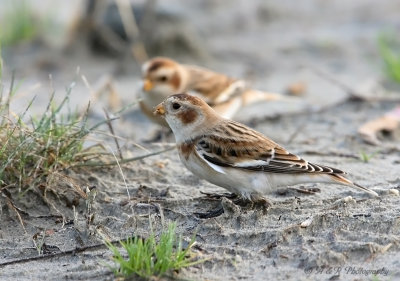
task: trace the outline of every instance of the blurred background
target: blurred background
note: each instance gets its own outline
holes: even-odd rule
[[[200,221],[192,212],[211,210],[218,203],[199,192],[224,192],[194,176],[182,166],[175,151],[164,152],[174,138],[161,136],[158,143],[144,143],[161,130],[159,126],[150,122],[138,108],[138,95],[142,88],[141,64],[155,56],[168,56],[182,63],[196,64],[233,77],[246,79],[255,89],[288,95],[294,102],[271,102],[255,104],[241,110],[235,118],[268,136],[306,159],[349,171],[351,179],[366,187],[398,194],[400,187],[400,28],[400,0],[162,0],[0,0],[0,111],[1,117],[0,206],[0,263],[22,258],[21,266],[2,268],[1,276],[41,279],[63,276],[67,279],[108,280],[109,268],[99,269],[97,258],[105,258],[104,252],[63,255],[59,259],[35,260],[37,255],[82,248],[107,238],[132,237],[132,232],[145,238],[154,220],[156,228],[168,220],[176,220],[188,237],[193,237],[192,230],[198,233],[201,256],[207,261],[204,268],[193,268],[188,278],[201,280],[228,279],[291,280],[357,278],[353,275],[312,274],[300,279],[303,269],[325,269],[319,265],[365,268],[369,272],[380,267],[389,269],[392,280],[399,280],[399,197],[382,195],[378,202],[367,200],[347,189],[321,187],[317,185],[301,185],[271,194],[274,205],[267,214],[252,210],[241,212],[229,202],[227,213],[218,220]],[[76,129],[75,122],[46,110],[53,92],[58,103],[69,93],[70,101],[62,110],[84,113],[90,100],[89,121],[102,127],[86,126],[85,113]],[[129,165],[92,170],[79,163],[105,160],[100,165],[109,165],[108,156],[125,160],[138,156],[139,160]],[[119,119],[107,124],[102,121],[115,117]],[[13,94],[10,108],[6,97]],[[19,117],[29,120],[21,125]],[[94,150],[82,149],[83,143]],[[371,276],[372,280],[381,280],[380,276]],[[25,110],[34,98],[27,115]]]
[[[371,95],[383,89],[397,90],[400,79],[400,49],[398,43],[400,27],[400,2],[395,0],[356,0],[350,1],[326,0],[285,1],[243,0],[228,1],[216,0],[169,1],[89,0],[58,1],[44,0],[0,0],[0,38],[3,63],[2,72],[3,87],[8,88],[13,72],[18,88],[14,103],[15,108],[23,107],[32,96],[36,96],[35,106],[46,105],[49,96],[54,90],[61,99],[65,94],[65,88],[75,81],[71,97],[73,103],[85,105],[94,94],[108,106],[134,102],[141,87],[141,64],[149,58],[161,55],[171,57],[181,62],[201,65],[237,78],[245,78],[257,88],[282,93],[300,83],[302,92],[306,93],[303,98],[313,105],[322,106],[336,102],[346,94],[341,84],[345,85],[356,91]]]

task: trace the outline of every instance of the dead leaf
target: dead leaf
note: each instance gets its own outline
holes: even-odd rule
[[[380,140],[378,138],[378,134],[383,131],[388,132],[392,132],[398,128],[400,123],[400,106],[384,115],[374,120],[368,122],[361,126],[358,130],[358,132],[363,140],[369,144],[378,145],[380,144]]]
[[[295,82],[289,85],[287,89],[287,92],[289,95],[298,96],[304,95],[307,90],[307,86],[305,82],[299,81],[297,82]]]
[[[45,231],[45,235],[48,236],[50,236],[54,234],[55,233],[54,229],[48,229]]]
[[[167,166],[169,162],[170,161],[167,160],[163,161],[156,161],[155,164],[158,168],[162,169],[166,167],[164,166]]]

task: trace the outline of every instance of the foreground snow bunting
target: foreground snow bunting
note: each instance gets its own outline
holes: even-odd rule
[[[145,63],[142,67],[142,71],[144,83],[140,98],[141,98],[140,105],[142,112],[146,114],[150,119],[162,125],[166,125],[165,121],[161,118],[152,114],[152,109],[169,96],[175,94],[190,91],[191,94],[198,96],[207,102],[219,114],[225,118],[232,118],[239,109],[243,106],[260,101],[283,100],[288,99],[278,94],[270,93],[249,89],[244,81],[231,78],[223,74],[217,73],[207,69],[189,65],[182,65],[170,59],[162,57],[156,57]]]
[[[311,182],[320,182],[340,184],[360,189],[377,197],[379,195],[375,192],[352,182],[344,177],[344,172],[338,169],[311,163],[289,152],[262,134],[239,123],[221,117],[205,102],[197,97],[185,94],[177,94],[169,97],[155,108],[155,114],[164,117],[175,135],[181,162],[193,173],[199,177],[224,188],[247,200],[256,201],[265,200],[263,196],[276,190],[276,187]]]

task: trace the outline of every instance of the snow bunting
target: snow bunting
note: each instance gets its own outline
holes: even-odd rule
[[[192,94],[198,96],[207,102],[219,114],[225,118],[232,118],[237,111],[243,106],[260,101],[267,101],[284,99],[284,97],[278,94],[270,93],[249,89],[243,80],[234,79],[222,74],[200,67],[189,65],[183,65],[171,59],[162,57],[156,57],[145,63],[142,67],[143,81],[144,79],[143,90],[140,94],[140,107],[143,113],[148,116],[151,120],[162,125],[166,125],[165,121],[161,118],[152,114],[152,109],[169,96],[171,95],[189,91]]]
[[[302,183],[316,182],[335,183],[357,188],[378,197],[377,193],[354,183],[344,177],[345,172],[338,169],[311,163],[289,152],[279,145],[260,133],[237,122],[220,117],[207,103],[197,97],[186,94],[178,94],[169,97],[155,108],[155,114],[164,117],[175,135],[181,162],[193,173],[197,176],[251,201],[259,201],[266,200],[263,196],[274,191],[279,186],[284,186]]]

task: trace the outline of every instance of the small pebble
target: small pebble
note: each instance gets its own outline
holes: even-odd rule
[[[307,219],[300,224],[300,225],[302,228],[306,228],[306,227],[310,226],[313,220],[313,217],[311,217]]]

